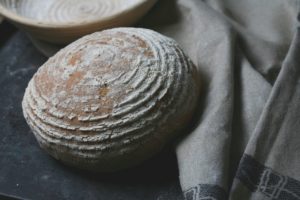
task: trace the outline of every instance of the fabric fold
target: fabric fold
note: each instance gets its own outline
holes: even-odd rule
[[[275,199],[300,200],[299,192],[300,170],[300,120],[300,95],[299,60],[300,43],[297,16],[300,4],[298,0],[207,0],[203,1],[195,0],[162,0],[142,22],[142,26],[153,29],[177,40],[197,67],[202,81],[202,92],[199,102],[198,118],[194,129],[186,134],[176,146],[180,181],[185,199],[190,200],[210,199],[219,200],[248,200]]]
[[[239,168],[236,175],[236,179],[231,190],[231,199],[237,199],[241,195],[241,191],[245,191],[245,186],[251,191],[242,192],[246,199],[261,199],[266,197],[270,199],[278,199],[296,200],[300,199],[300,138],[299,134],[300,128],[300,69],[299,65],[300,61],[300,29],[298,29],[293,40],[289,51],[283,63],[281,70],[275,83],[265,107],[253,134],[246,147],[244,156],[239,165]]]

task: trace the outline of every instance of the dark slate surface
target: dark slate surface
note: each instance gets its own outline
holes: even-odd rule
[[[176,158],[171,149],[167,149],[156,157],[133,169],[112,174],[93,174],[73,169],[63,165],[49,156],[42,150],[39,147],[22,116],[21,102],[25,88],[29,80],[41,64],[47,60],[32,45],[23,33],[17,32],[0,47],[0,161],[0,199],[12,199],[2,195],[14,196],[25,199],[50,199],[48,200],[70,199],[74,200],[78,199],[123,200],[178,200],[182,199],[179,185]]]

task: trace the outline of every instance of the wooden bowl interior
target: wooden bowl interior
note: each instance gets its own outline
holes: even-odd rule
[[[0,0],[0,5],[5,9],[12,15],[18,15],[14,17],[24,18],[28,21],[31,21],[36,24],[61,25],[70,26],[68,25],[84,24],[107,18],[124,12],[144,2],[146,0]]]

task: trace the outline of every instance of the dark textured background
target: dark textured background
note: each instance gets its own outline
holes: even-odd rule
[[[111,174],[93,174],[73,169],[63,165],[49,156],[42,150],[39,147],[33,135],[30,131],[22,115],[21,104],[23,94],[29,80],[36,71],[46,60],[32,45],[26,36],[22,33],[15,30],[12,26],[7,23],[3,23],[0,27],[0,136],[0,199],[15,199],[4,196],[13,196],[24,199],[48,200],[70,199],[74,200],[79,199],[84,199],[91,200],[95,199],[106,200],[182,200],[179,183],[176,159],[174,152],[167,147],[162,153],[141,165],[129,170]]]

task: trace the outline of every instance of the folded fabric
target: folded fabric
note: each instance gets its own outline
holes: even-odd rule
[[[199,101],[198,115],[193,130],[186,134],[178,143],[176,147],[181,186],[186,200],[191,200],[209,199],[220,200],[230,199],[235,200],[258,200],[262,199],[283,200],[300,200],[300,33],[298,28],[297,15],[300,9],[300,2],[295,0],[161,0],[154,9],[142,22],[142,26],[153,29],[173,38],[178,41],[197,67],[202,78],[202,95]]]

